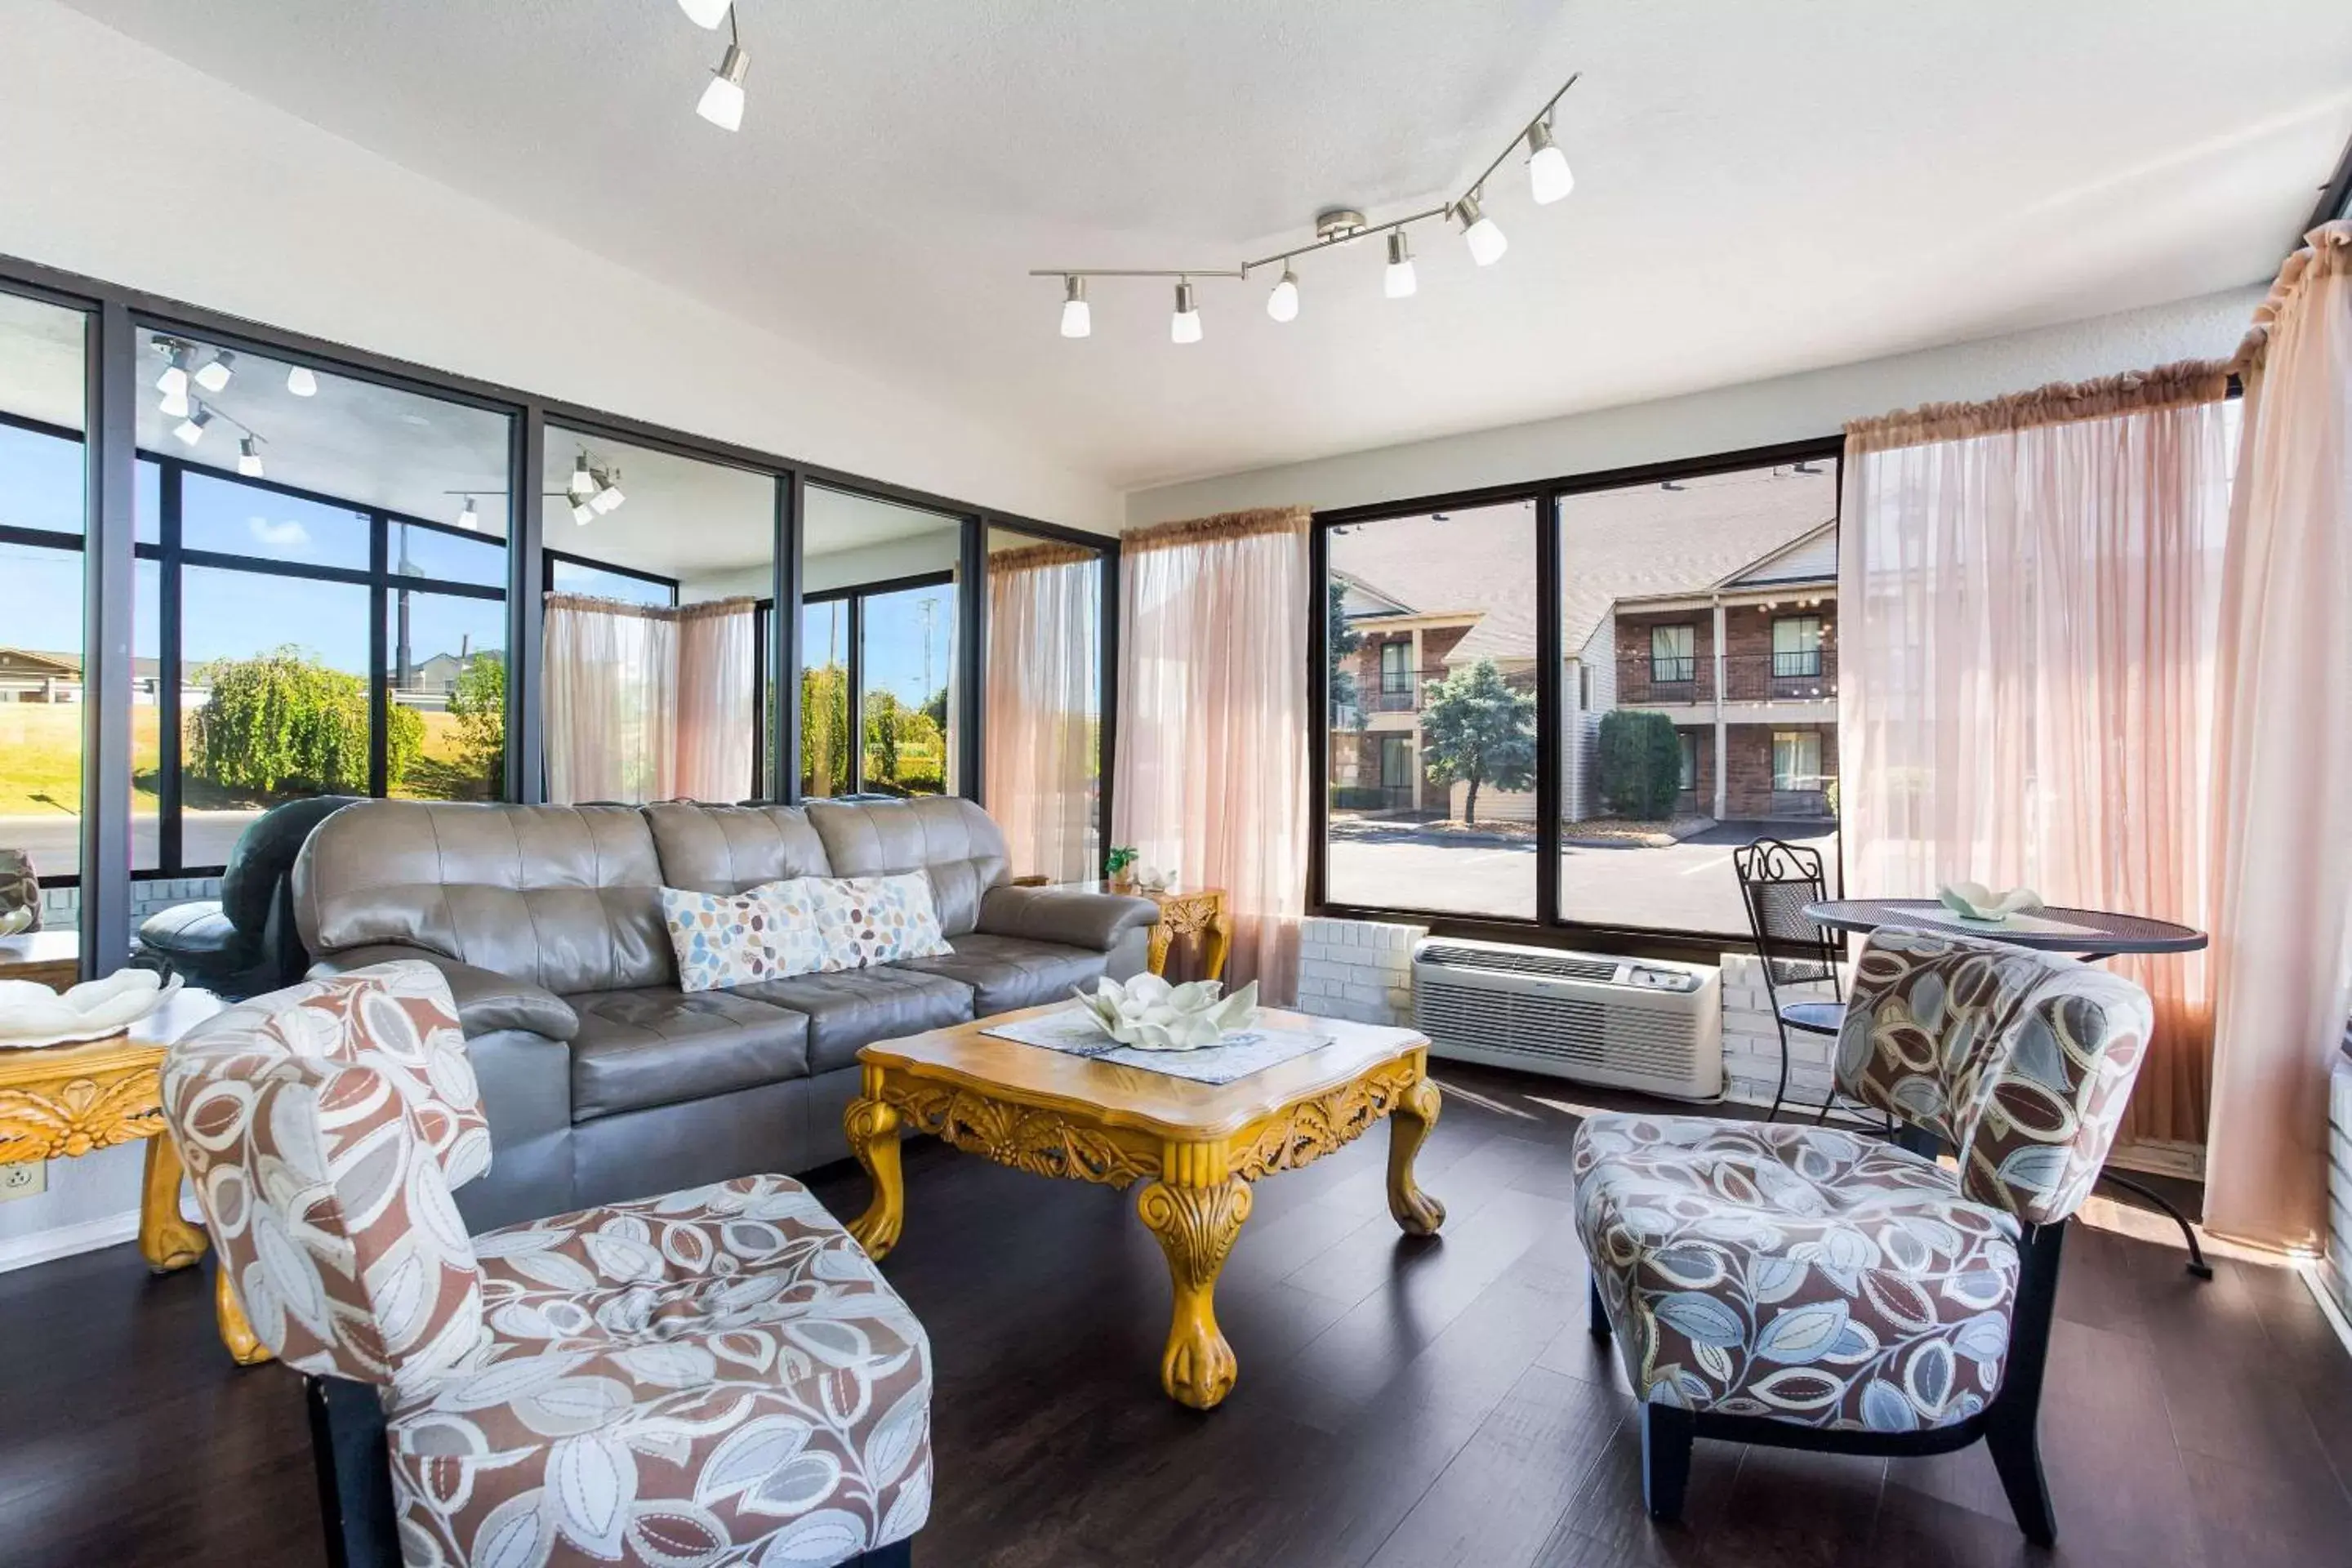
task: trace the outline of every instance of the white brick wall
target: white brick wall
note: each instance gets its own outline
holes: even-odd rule
[[[1759,958],[1746,953],[1719,954],[1727,1100],[1769,1107],[1773,1098],[1780,1068],[1780,1037]],[[1832,1088],[1831,1062],[1833,1042],[1829,1037],[1791,1032],[1789,1037],[1789,1100],[1811,1108],[1821,1105]],[[1781,987],[1783,1002],[1814,997],[1835,1001],[1837,993],[1826,981]]]
[[[1302,1011],[1384,1025],[1409,1025],[1412,1017],[1411,962],[1413,945],[1427,933],[1427,927],[1311,917],[1303,923],[1300,935],[1298,1005]]]

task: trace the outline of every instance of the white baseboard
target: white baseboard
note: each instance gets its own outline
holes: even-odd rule
[[[0,1273],[30,1267],[55,1259],[136,1240],[140,1228],[141,1213],[136,1208],[114,1215],[0,1240]]]
[[[2345,1304],[2338,1300],[2327,1278],[2327,1267],[2325,1261],[2305,1258],[2298,1261],[2294,1266],[2334,1330],[2347,1353],[2352,1355],[2352,1321],[2347,1321],[2345,1312]]]

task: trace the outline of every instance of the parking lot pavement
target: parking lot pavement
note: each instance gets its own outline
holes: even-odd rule
[[[1733,849],[1759,837],[1775,837],[1820,849],[1830,867],[1831,892],[1835,894],[1835,826],[1823,823],[1727,823],[1667,847],[1570,847],[1562,852],[1560,881],[1563,912],[1570,920],[1744,937],[1748,929],[1731,863]],[[1327,893],[1329,902],[1526,919],[1535,916],[1535,847],[1530,843],[1459,843],[1436,833],[1409,833],[1335,839],[1328,844]]]

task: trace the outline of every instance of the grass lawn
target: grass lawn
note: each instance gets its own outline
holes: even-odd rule
[[[0,816],[79,815],[83,709],[78,704],[0,703]],[[447,713],[425,711],[423,751],[410,775],[394,785],[394,795],[410,798],[486,798],[488,792],[459,762],[457,720]],[[159,765],[159,710],[151,705],[133,708],[134,814],[157,810],[156,774]],[[273,804],[270,796],[204,788],[191,780],[188,805],[208,809],[251,808]]]

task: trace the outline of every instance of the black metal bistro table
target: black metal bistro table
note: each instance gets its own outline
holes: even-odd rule
[[[1921,899],[1829,900],[1806,906],[1805,917],[1833,930],[1866,933],[1885,925],[1901,925],[1973,937],[2033,950],[2063,953],[2095,961],[2123,954],[2181,953],[2201,950],[2209,944],[2206,933],[2181,924],[2118,912],[2053,907],[2000,922],[1972,921],[1957,917],[1937,900]],[[2103,1170],[2101,1179],[2142,1197],[2178,1224],[2186,1241],[2189,1273],[2209,1280],[2213,1273],[2188,1217],[2160,1194],[2137,1181]]]

